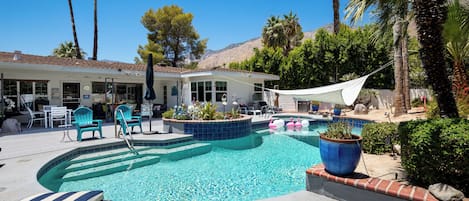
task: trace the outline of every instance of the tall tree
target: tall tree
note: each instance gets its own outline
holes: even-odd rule
[[[267,24],[263,27],[262,36],[262,42],[265,47],[278,48],[282,48],[284,56],[287,56],[290,51],[295,47],[299,46],[304,36],[301,25],[299,24],[299,20],[296,15],[291,12],[287,15],[284,15],[282,20],[280,17],[272,16],[267,20]]]
[[[69,7],[71,18],[72,27],[74,40],[75,44],[75,48],[78,50],[80,49],[78,41],[76,29],[75,24],[73,11],[72,2],[71,0],[68,0]],[[76,51],[76,58],[78,59],[82,59],[82,56],[80,51]]]
[[[286,37],[282,21],[279,17],[275,16],[271,16],[267,21],[267,24],[264,26],[262,34],[262,41],[265,47],[276,48],[283,48],[283,45],[284,47],[286,41]]]
[[[339,6],[339,0],[333,0],[333,30],[334,34],[338,34],[339,32],[340,27],[340,23]]]
[[[287,55],[293,48],[301,45],[301,41],[305,35],[303,34],[301,25],[299,23],[299,18],[294,14],[290,11],[289,15],[284,15],[283,24],[284,32],[287,40],[285,45],[283,49],[284,49],[284,54]]]
[[[441,117],[458,117],[458,110],[456,104],[455,99],[451,90],[451,83],[447,75],[447,71],[445,67],[444,54],[445,47],[443,43],[442,30],[443,32],[443,25],[447,16],[447,11],[446,0],[434,0],[430,1],[426,0],[413,0],[413,6],[414,10],[418,36],[420,44],[420,48],[419,52],[422,62],[430,83],[435,94]]]
[[[57,57],[66,58],[77,58],[77,50],[72,41],[66,41],[62,43],[59,46],[53,50],[53,55]],[[86,53],[82,50],[80,48],[80,55],[86,55]]]
[[[98,41],[98,33],[97,16],[97,0],[94,0],[94,32],[93,53],[92,60],[97,60]]]
[[[160,7],[156,12],[152,9],[148,10],[141,19],[141,22],[150,33],[148,33],[148,40],[153,42],[162,48],[161,54],[163,54],[165,59],[173,66],[179,66],[185,59],[194,57],[199,60],[206,48],[207,39],[201,40],[199,35],[196,31],[192,24],[193,16],[191,13],[184,13],[182,8],[175,5]],[[139,54],[142,59],[144,55]]]
[[[444,25],[444,30],[443,34],[446,41],[446,47],[451,58],[453,62],[453,89],[455,90],[459,87],[463,87],[469,85],[465,66],[465,62],[469,57],[469,25],[467,22],[469,18],[469,11],[460,4],[459,0],[455,0],[449,4],[448,11],[448,17]]]
[[[394,115],[399,116],[407,112],[410,107],[410,93],[408,59],[407,47],[408,43],[407,26],[409,21],[413,15],[410,11],[410,2],[406,0],[391,0],[387,1],[383,0],[351,0],[346,8],[346,18],[351,17],[352,23],[354,23],[363,16],[366,10],[371,7],[374,7],[377,15],[379,27],[378,31],[378,35],[383,35],[387,30],[392,31],[394,40],[393,44],[394,48],[395,85],[394,92],[394,104],[395,110]]]

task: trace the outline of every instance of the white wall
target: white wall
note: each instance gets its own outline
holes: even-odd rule
[[[104,82],[106,75],[102,74],[97,74],[70,72],[44,71],[25,70],[21,70],[1,69],[4,74],[4,79],[32,80],[49,80],[48,85],[48,98],[51,104],[58,105],[62,105],[63,98],[62,95],[63,88],[62,87],[64,82],[76,83],[80,83],[80,101],[81,105],[91,106],[93,102],[92,89],[92,82]],[[146,87],[145,86],[145,76],[125,75],[113,75],[114,79],[114,82],[125,83],[130,83],[143,84],[143,90],[142,95]],[[52,90],[58,89],[59,94],[57,98],[52,97]],[[85,95],[91,97],[88,99],[84,99]],[[85,90],[85,86],[89,86],[89,90]]]
[[[225,107],[225,111],[229,111],[235,106],[231,103],[236,100],[240,104],[247,104],[252,102],[252,96],[254,93],[254,83],[263,83],[263,80],[259,79],[247,78],[229,78],[222,76],[202,76],[200,77],[194,77],[190,79],[185,80],[187,86],[187,90],[185,93],[188,98],[185,101],[186,104],[191,104],[191,101],[189,97],[191,97],[190,86],[190,82],[205,81],[212,81],[212,90],[213,94],[212,97],[213,103],[217,105],[217,111],[223,111],[223,106],[221,102],[215,102],[215,81],[227,81],[227,104]]]

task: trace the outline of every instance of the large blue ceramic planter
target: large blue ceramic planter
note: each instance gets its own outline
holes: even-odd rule
[[[311,108],[313,112],[317,112],[319,109],[319,105],[312,105]]]
[[[333,115],[340,116],[341,114],[341,109],[339,108],[334,108],[333,113],[335,114]]]
[[[321,134],[320,139],[319,145],[320,153],[321,158],[326,170],[330,173],[334,175],[341,176],[348,175],[353,173],[358,164],[361,154],[361,136],[353,135],[354,139],[346,140],[330,139]]]

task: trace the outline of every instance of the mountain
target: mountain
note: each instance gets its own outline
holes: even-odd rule
[[[248,59],[254,55],[253,48],[262,48],[262,39],[259,37],[240,43],[231,44],[224,48],[220,50],[215,51],[209,50],[204,54],[198,64],[198,68],[209,68],[221,66],[225,66],[228,67],[228,64],[234,62],[239,62]],[[314,39],[314,34],[315,36],[316,31],[311,31],[309,32],[304,32],[304,36],[303,40],[308,39]],[[328,25],[322,28],[332,31],[332,25]]]

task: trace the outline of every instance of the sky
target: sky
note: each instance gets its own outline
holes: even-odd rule
[[[207,49],[218,50],[234,43],[239,43],[261,36],[262,29],[270,16],[283,16],[291,11],[298,16],[303,31],[312,31],[332,23],[333,19],[332,0],[214,0],[98,0],[98,60],[109,60],[132,63],[137,55],[137,46],[147,44],[147,31],[140,22],[142,16],[150,9],[156,10],[166,5],[177,5],[182,8],[184,12],[193,14],[194,18],[192,23],[202,39],[208,39]],[[6,52],[21,51],[26,54],[40,55],[45,56],[51,55],[54,48],[58,47],[60,43],[67,41],[73,41],[73,36],[69,9],[67,0],[5,0],[0,2],[0,51]],[[88,57],[92,57],[93,39],[93,0],[76,0],[72,1],[77,32],[80,48],[86,52]],[[340,0],[340,17],[343,22],[344,9],[349,0]],[[371,20],[366,16],[361,24],[367,23]]]

